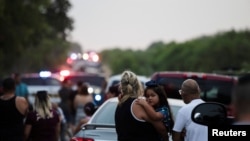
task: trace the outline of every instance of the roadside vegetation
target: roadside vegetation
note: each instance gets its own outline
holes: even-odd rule
[[[201,37],[188,41],[181,43],[172,42],[168,43],[161,42],[161,41],[153,43],[145,50],[130,50],[132,49],[122,50],[118,47],[113,49],[101,51],[103,62],[107,64],[111,68],[113,75],[121,72],[125,69],[130,69],[137,73],[146,75],[150,75],[156,71],[173,71],[177,70],[182,71],[210,72],[223,73],[244,73],[250,70],[250,30],[238,31],[231,30],[226,32],[220,32],[214,35]]]
[[[37,71],[41,69],[52,69],[57,66],[64,62],[68,51],[71,44],[67,39],[69,34],[73,29],[73,21],[67,14],[67,13],[71,6],[69,0],[19,0],[15,1],[9,0],[0,0],[0,69],[0,74],[4,75],[13,72],[20,72]]]

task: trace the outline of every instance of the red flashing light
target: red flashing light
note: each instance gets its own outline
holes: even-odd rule
[[[94,141],[94,139],[88,138],[74,137],[69,140],[71,141]]]
[[[73,62],[74,61],[70,58],[67,58],[66,62],[69,64],[72,64]]]

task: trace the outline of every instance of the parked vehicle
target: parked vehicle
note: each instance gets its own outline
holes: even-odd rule
[[[193,110],[191,116],[192,121],[196,123],[201,125],[208,126],[208,140],[217,140],[221,139],[226,140],[232,140],[232,138],[235,140],[246,141],[250,140],[249,139],[249,134],[246,134],[250,132],[249,123],[248,125],[246,121],[240,124],[235,123],[235,119],[231,116],[227,116],[227,110],[225,106],[223,104],[215,102],[206,102],[208,103],[203,103],[196,106]]]
[[[97,141],[117,141],[117,136],[115,128],[115,121],[114,117],[116,108],[118,103],[118,99],[117,97],[115,98],[111,98],[106,101],[99,107],[95,113],[91,118],[87,124],[83,125],[82,129],[76,134],[72,137],[70,141]],[[170,106],[171,106],[174,118],[175,118],[176,115],[178,110],[184,105],[185,105],[183,101],[178,99],[170,99],[172,98],[168,99]]]
[[[70,71],[67,73],[68,74],[63,76],[63,79],[70,79],[73,84],[73,86],[72,86],[74,90],[76,89],[76,85],[78,81],[83,81],[81,82],[85,83],[89,86],[89,90],[88,88],[89,93],[93,95],[94,101],[99,107],[104,101],[104,89],[105,91],[106,78],[102,75],[93,73],[79,72]]]
[[[67,59],[67,63],[69,67],[73,69],[71,70],[77,71],[91,73],[102,73],[102,66],[99,54],[93,51],[87,51],[82,54],[80,53],[71,53],[69,57]]]
[[[31,73],[23,74],[21,77],[21,81],[25,83],[27,86],[29,93],[28,99],[31,104],[35,103],[34,102],[36,92],[42,90],[46,90],[51,98],[51,101],[57,103],[61,102],[60,101],[60,98],[58,94],[58,92],[61,86],[61,82],[58,77],[52,76],[50,72],[46,71],[43,71],[39,73]]]
[[[164,85],[166,91],[169,98],[172,98],[181,99],[181,97],[178,92],[178,91],[181,87],[182,82],[186,79],[191,78],[197,81],[200,87],[201,91],[201,97],[204,101],[211,102],[217,102],[225,104],[227,106],[230,104],[231,100],[231,95],[233,87],[237,82],[237,78],[232,76],[208,73],[194,72],[169,71],[166,71],[162,72],[155,72],[151,77],[152,80],[155,80],[159,82],[163,85]],[[228,113],[230,116],[231,112],[230,109],[228,109]]]

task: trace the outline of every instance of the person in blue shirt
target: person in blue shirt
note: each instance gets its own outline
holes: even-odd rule
[[[26,97],[24,98],[28,99],[28,93],[29,95],[28,89],[26,84],[21,81],[21,78],[19,73],[15,73],[13,77],[14,77],[15,83],[16,84],[15,91],[15,95],[17,96]]]

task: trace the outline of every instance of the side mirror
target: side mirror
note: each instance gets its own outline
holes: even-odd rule
[[[223,104],[215,102],[206,102],[198,105],[194,108],[191,114],[191,118],[195,123],[207,126],[219,126],[228,124],[227,113],[226,107]]]

